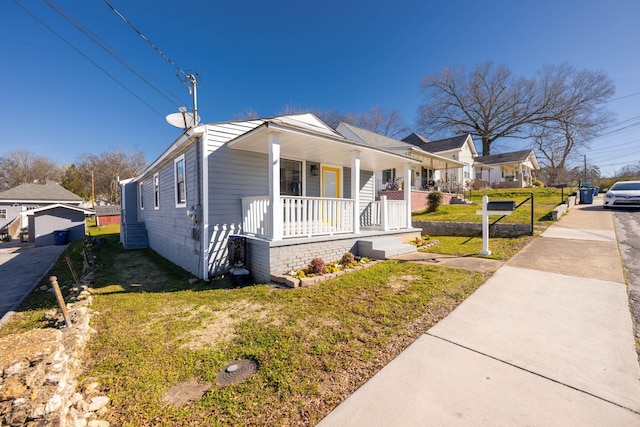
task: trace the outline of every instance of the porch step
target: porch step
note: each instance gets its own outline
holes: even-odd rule
[[[452,205],[467,204],[471,204],[470,202],[457,196],[453,196],[450,201],[449,203]]]
[[[148,237],[146,228],[144,223],[129,223],[122,226],[124,233],[124,240],[123,244],[126,249],[140,249],[149,247]]]
[[[391,238],[378,238],[362,239],[358,240],[358,255],[375,259],[385,259],[391,256],[396,255],[414,252],[416,251],[416,246],[409,244],[403,244],[401,238],[389,237]]]

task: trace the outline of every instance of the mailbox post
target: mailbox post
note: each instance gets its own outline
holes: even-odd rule
[[[482,255],[489,255],[492,253],[489,249],[489,215],[510,215],[515,209],[515,201],[495,201],[489,202],[488,198],[485,194],[482,199],[482,211],[476,211],[476,214],[482,215],[482,226],[483,248],[479,253]]]

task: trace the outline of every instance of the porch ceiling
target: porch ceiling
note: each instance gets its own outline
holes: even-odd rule
[[[441,170],[459,168],[464,167],[464,163],[460,161],[430,153],[427,152],[418,148],[410,150],[410,156],[411,156],[420,160],[424,168],[436,170]]]
[[[421,163],[417,159],[398,154],[388,152],[351,141],[337,134],[315,132],[305,129],[268,122],[233,140],[228,143],[228,148],[268,154],[268,134],[277,133],[280,143],[280,157],[350,167],[352,154],[355,150],[360,152],[360,169],[376,171],[393,168],[403,168],[407,163],[416,164]]]

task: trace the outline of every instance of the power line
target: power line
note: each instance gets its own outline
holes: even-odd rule
[[[638,92],[631,94],[627,95],[612,99],[611,99],[606,102],[610,102],[619,100],[631,97],[640,95],[640,92]]]
[[[26,13],[56,36],[92,64],[137,99],[161,117],[164,118],[164,115],[157,110],[139,96],[102,67],[81,51],[62,36],[27,9],[16,0],[11,0]]]
[[[184,104],[184,101],[168,90],[160,85],[164,91],[173,97],[175,99],[170,99],[167,95],[161,91],[146,78],[139,73],[123,60],[119,56],[117,51],[85,25],[51,0],[43,0],[48,6],[75,27],[88,38],[132,73],[169,102],[173,104],[175,107],[179,107]]]
[[[106,0],[103,0],[106,5],[122,20],[136,33],[146,42],[157,52],[169,63],[174,67],[183,75],[185,79],[189,80],[189,75],[184,71],[176,64],[163,52],[154,44],[132,24],[118,11]]]

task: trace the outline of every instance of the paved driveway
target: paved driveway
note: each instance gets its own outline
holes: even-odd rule
[[[50,270],[58,258],[66,250],[66,245],[37,247],[33,244],[28,244],[16,242],[0,243],[0,327],[8,318],[7,314],[16,308],[31,292],[34,288]]]

